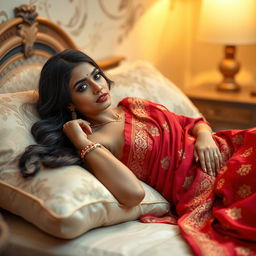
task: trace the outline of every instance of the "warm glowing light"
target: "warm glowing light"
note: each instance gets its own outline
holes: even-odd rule
[[[137,35],[136,42],[136,46],[137,50],[140,50],[140,54],[144,56],[152,56],[152,57],[156,55],[159,48],[160,41],[164,32],[166,21],[170,12],[170,0],[159,0],[154,3],[147,11],[143,16],[136,28],[138,30]]]
[[[200,40],[208,42],[234,45],[241,44],[251,44],[256,43],[256,0],[203,0],[202,3],[201,9],[200,26],[198,36]]]

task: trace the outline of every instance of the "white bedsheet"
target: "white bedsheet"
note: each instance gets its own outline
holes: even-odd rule
[[[81,236],[72,240],[63,240],[52,237],[41,231],[29,223],[14,215],[3,213],[4,218],[8,224],[10,229],[11,235],[9,243],[3,255],[6,256],[57,256],[55,255],[64,256],[147,256],[178,256],[193,255],[181,236],[177,226],[164,224],[146,224],[136,221],[132,221],[108,227],[104,227],[92,230]]]

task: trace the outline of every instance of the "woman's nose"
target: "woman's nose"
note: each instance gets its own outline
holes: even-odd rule
[[[90,81],[91,86],[94,94],[96,94],[100,92],[101,90],[102,92],[103,87],[101,85],[94,81]]]

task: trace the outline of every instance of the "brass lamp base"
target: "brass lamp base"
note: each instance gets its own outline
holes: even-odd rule
[[[226,45],[224,51],[225,55],[224,59],[220,62],[219,67],[219,69],[223,76],[223,79],[221,83],[217,85],[217,90],[229,92],[238,92],[240,89],[240,85],[236,83],[235,79],[235,75],[239,72],[240,66],[239,62],[235,60],[236,47],[231,45]]]
[[[251,96],[256,96],[256,90],[254,90],[251,92]]]
[[[239,92],[240,90],[240,85],[235,82],[224,82],[224,81],[220,83],[217,86],[217,90],[219,91],[234,92]]]

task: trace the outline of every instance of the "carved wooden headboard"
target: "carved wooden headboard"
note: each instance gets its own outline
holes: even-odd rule
[[[67,33],[60,27],[58,25],[47,19],[42,17],[38,17],[35,6],[27,5],[22,5],[14,9],[15,18],[13,18],[1,24],[0,25],[0,87],[11,76],[17,72],[18,68],[28,66],[26,67],[42,66],[47,59],[56,53],[68,48],[77,49],[77,47]],[[108,59],[96,62],[104,69],[107,69],[118,65],[123,58],[124,57],[113,57]]]

